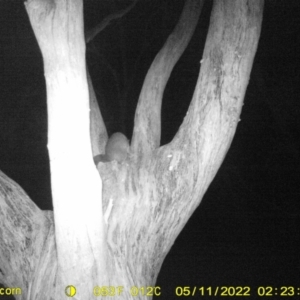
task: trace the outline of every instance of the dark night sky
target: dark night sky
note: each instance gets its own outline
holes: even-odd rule
[[[299,174],[300,168],[299,146],[300,119],[299,86],[300,4],[298,0],[270,0],[266,2],[261,37],[245,99],[245,103],[234,141],[221,168],[200,205],[176,241],[165,261],[157,282],[162,288],[162,299],[175,299],[175,288],[179,286],[249,286],[254,299],[258,286],[272,286],[276,287],[294,285],[300,288],[300,240],[300,202]],[[46,95],[41,55],[33,34],[22,1],[0,0],[0,165],[0,169],[22,186],[32,199],[43,209],[52,209],[47,148],[47,135]],[[109,132],[121,130],[131,137],[135,105],[147,70],[157,52],[176,23],[184,1],[140,0],[134,9],[122,19],[114,22],[87,46],[87,59],[95,87]],[[188,48],[175,68],[165,91],[162,116],[163,124],[162,144],[169,142],[178,129],[187,109],[196,82],[209,19],[211,0],[204,7],[196,32]],[[88,30],[106,16],[122,6],[113,7],[110,1],[95,1],[85,2],[85,25]]]

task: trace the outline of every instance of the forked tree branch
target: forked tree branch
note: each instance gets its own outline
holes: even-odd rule
[[[175,65],[186,48],[195,30],[202,7],[204,1],[200,0],[189,0],[185,2],[183,11],[179,20],[175,28],[160,51],[155,58],[147,74],[140,94],[134,122],[134,129],[132,141],[132,151],[134,154],[134,158],[137,162],[150,153],[160,145],[161,129],[161,105],[164,90],[171,73]]]

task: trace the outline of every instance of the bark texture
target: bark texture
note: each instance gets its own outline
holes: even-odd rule
[[[161,128],[161,105],[164,90],[171,73],[175,65],[186,48],[195,30],[204,0],[186,0],[180,19],[175,28],[160,51],[156,56],[147,74],[140,94],[135,116],[133,136],[132,139],[132,150],[135,161],[139,161],[145,156],[160,146]]]
[[[104,211],[108,212],[106,216],[108,221],[107,236],[108,247],[115,259],[119,261],[118,265],[125,261],[134,282],[140,286],[155,284],[156,277],[164,259],[182,228],[201,201],[203,196],[221,164],[231,144],[239,119],[254,57],[259,39],[262,19],[263,1],[217,1],[214,4],[199,77],[190,107],[182,125],[171,143],[162,147],[158,147],[160,133],[154,121],[153,110],[141,96],[137,110],[135,134],[132,147],[131,159],[122,165],[115,163],[97,165],[103,179]],[[148,81],[148,78],[155,78],[156,68],[151,68],[148,73],[144,89],[154,93],[159,90],[159,80]],[[168,60],[163,60],[160,65],[161,71],[165,69]],[[154,106],[158,103],[149,97],[148,99]]]
[[[44,68],[47,92],[48,120],[48,146],[50,161],[52,195],[54,210],[55,230],[58,264],[58,269],[54,294],[58,298],[63,297],[65,287],[71,283],[79,289],[81,298],[89,299],[93,287],[99,282],[108,282],[108,276],[100,270],[107,269],[106,250],[102,205],[101,180],[94,164],[90,136],[90,126],[89,95],[87,81],[85,55],[85,45],[83,29],[83,5],[82,0],[53,0],[49,1],[37,0],[28,0],[25,5],[35,34],[43,55]]]
[[[31,203],[19,187],[0,173],[0,253],[1,257],[0,278],[7,285],[21,285],[25,292],[19,299],[63,299],[65,285],[73,284],[77,289],[76,299],[93,299],[97,296],[119,296],[120,299],[149,299],[142,288],[153,286],[163,261],[177,236],[199,203],[227,153],[237,126],[250,73],[260,34],[263,6],[263,0],[219,0],[214,2],[200,73],[191,104],[180,129],[170,144],[159,148],[161,97],[173,60],[170,56],[177,54],[187,34],[193,27],[186,24],[194,21],[191,10],[199,9],[199,1],[188,0],[180,24],[166,43],[162,56],[158,55],[146,78],[136,115],[133,143],[129,157],[121,163],[114,161],[97,165],[102,181],[93,164],[89,127],[88,92],[85,69],[82,14],[82,3],[78,0],[43,1],[30,0],[26,5],[29,16],[43,54],[47,87],[49,119],[49,143],[54,210],[55,232],[51,213],[44,213]],[[134,296],[131,287],[138,287],[138,294]]]

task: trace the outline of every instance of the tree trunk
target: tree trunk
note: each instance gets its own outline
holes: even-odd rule
[[[48,119],[48,146],[50,161],[52,195],[53,201],[58,264],[58,272],[56,280],[57,296],[61,297],[65,287],[71,283],[81,291],[80,296],[86,299],[90,296],[90,292],[98,282],[108,283],[108,278],[106,273],[99,271],[108,269],[102,207],[101,179],[94,165],[90,138],[89,97],[87,81],[85,55],[85,45],[83,29],[82,0],[73,0],[47,1],[33,0],[26,3],[26,8],[43,56],[47,93]]]
[[[170,55],[175,55],[170,49],[179,49],[181,44],[187,44],[186,34],[191,32],[197,13],[191,10],[201,9],[197,0],[188,0],[181,21],[185,30],[175,30],[162,51],[163,59],[158,55],[149,71],[140,97],[135,119],[134,137],[129,158],[122,163],[115,162],[101,163],[97,166],[99,173],[93,164],[90,135],[89,102],[85,65],[85,49],[83,35],[82,0],[28,0],[25,6],[43,55],[46,82],[49,120],[48,145],[50,157],[54,218],[51,212],[41,212],[28,198],[21,189],[4,175],[0,173],[0,258],[0,279],[5,285],[22,287],[24,293],[16,299],[63,299],[67,285],[74,285],[77,290],[74,299],[93,299],[97,296],[118,295],[120,299],[148,299],[146,292],[159,294],[160,290],[148,288],[154,285],[162,263],[177,236],[199,203],[221,164],[233,138],[239,118],[260,33],[263,5],[263,0],[217,0],[214,4],[199,76],[191,104],[181,127],[171,143],[159,148],[161,96],[172,66]],[[66,291],[73,291],[69,286]]]

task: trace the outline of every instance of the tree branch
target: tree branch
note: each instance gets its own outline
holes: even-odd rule
[[[133,0],[133,2],[126,8],[116,13],[112,14],[108,16],[100,23],[86,33],[86,38],[85,36],[86,44],[87,44],[92,40],[94,39],[97,34],[98,34],[108,26],[113,20],[121,18],[129,12],[135,6],[138,1],[139,0]]]
[[[209,185],[212,181],[224,159],[230,146],[237,127],[250,74],[260,35],[263,13],[264,0],[216,0],[214,3],[199,76],[191,104],[179,131],[171,143],[157,150],[145,168],[150,172],[157,183],[156,192],[160,194],[154,198],[159,199],[156,206],[157,212],[152,208],[154,212],[152,222],[154,231],[159,230],[160,234],[157,239],[152,233],[154,249],[152,253],[161,253],[161,259],[153,254],[153,262],[147,262],[151,265],[159,265],[167,252],[191,215],[200,203]],[[152,178],[148,178],[143,180],[151,183]],[[149,224],[145,226],[151,232]],[[165,241],[160,248],[161,240]],[[157,220],[164,220],[158,223]]]
[[[50,230],[53,225],[53,218],[49,217],[35,205],[32,201],[20,186],[0,171],[0,282],[11,287],[21,287],[24,295],[28,292],[27,288],[29,283],[35,276],[36,270],[31,267],[40,265],[40,258],[44,251],[43,244],[47,241]]]
[[[175,65],[186,48],[193,34],[203,5],[203,1],[195,0],[187,0],[185,4],[182,14],[174,30],[167,40],[163,47],[155,58],[147,74],[140,94],[135,116],[134,125],[134,129],[132,141],[132,151],[134,155],[134,159],[138,161],[149,154],[160,145],[161,129],[161,106],[163,94],[166,84]]]
[[[102,116],[98,103],[93,86],[91,78],[87,67],[87,79],[89,92],[90,110],[90,130],[91,142],[93,157],[104,153],[105,146],[107,142],[108,137],[105,125]]]
[[[132,269],[142,268],[141,273],[147,277],[143,280],[148,283],[153,283],[164,259],[178,235],[198,205],[220,166],[228,150],[234,135],[240,115],[244,97],[259,39],[263,12],[263,0],[236,0],[232,1],[222,0],[216,0],[214,4],[199,77],[192,101],[187,114],[179,131],[171,143],[156,150],[139,164],[139,176],[134,183],[134,189],[138,191],[135,198],[125,202],[127,206],[116,203],[111,217],[111,223],[118,223],[118,228],[129,228],[125,232],[130,232],[129,249],[133,249],[134,259],[131,266]],[[139,123],[140,129],[135,131],[135,152],[139,149],[144,151],[157,146],[157,132],[152,129],[152,121],[158,119],[149,117]],[[152,144],[147,143],[146,149],[138,142],[140,133],[142,141],[147,142],[146,137],[150,138]],[[153,112],[152,108],[145,106],[137,112],[136,119],[140,120],[139,114],[146,114],[145,107]],[[113,214],[119,211],[128,218],[117,219],[121,214]],[[160,88],[161,78],[157,77],[157,89]],[[153,136],[146,136],[149,131]],[[137,252],[137,248],[145,250]],[[107,236],[113,236],[109,231]]]

